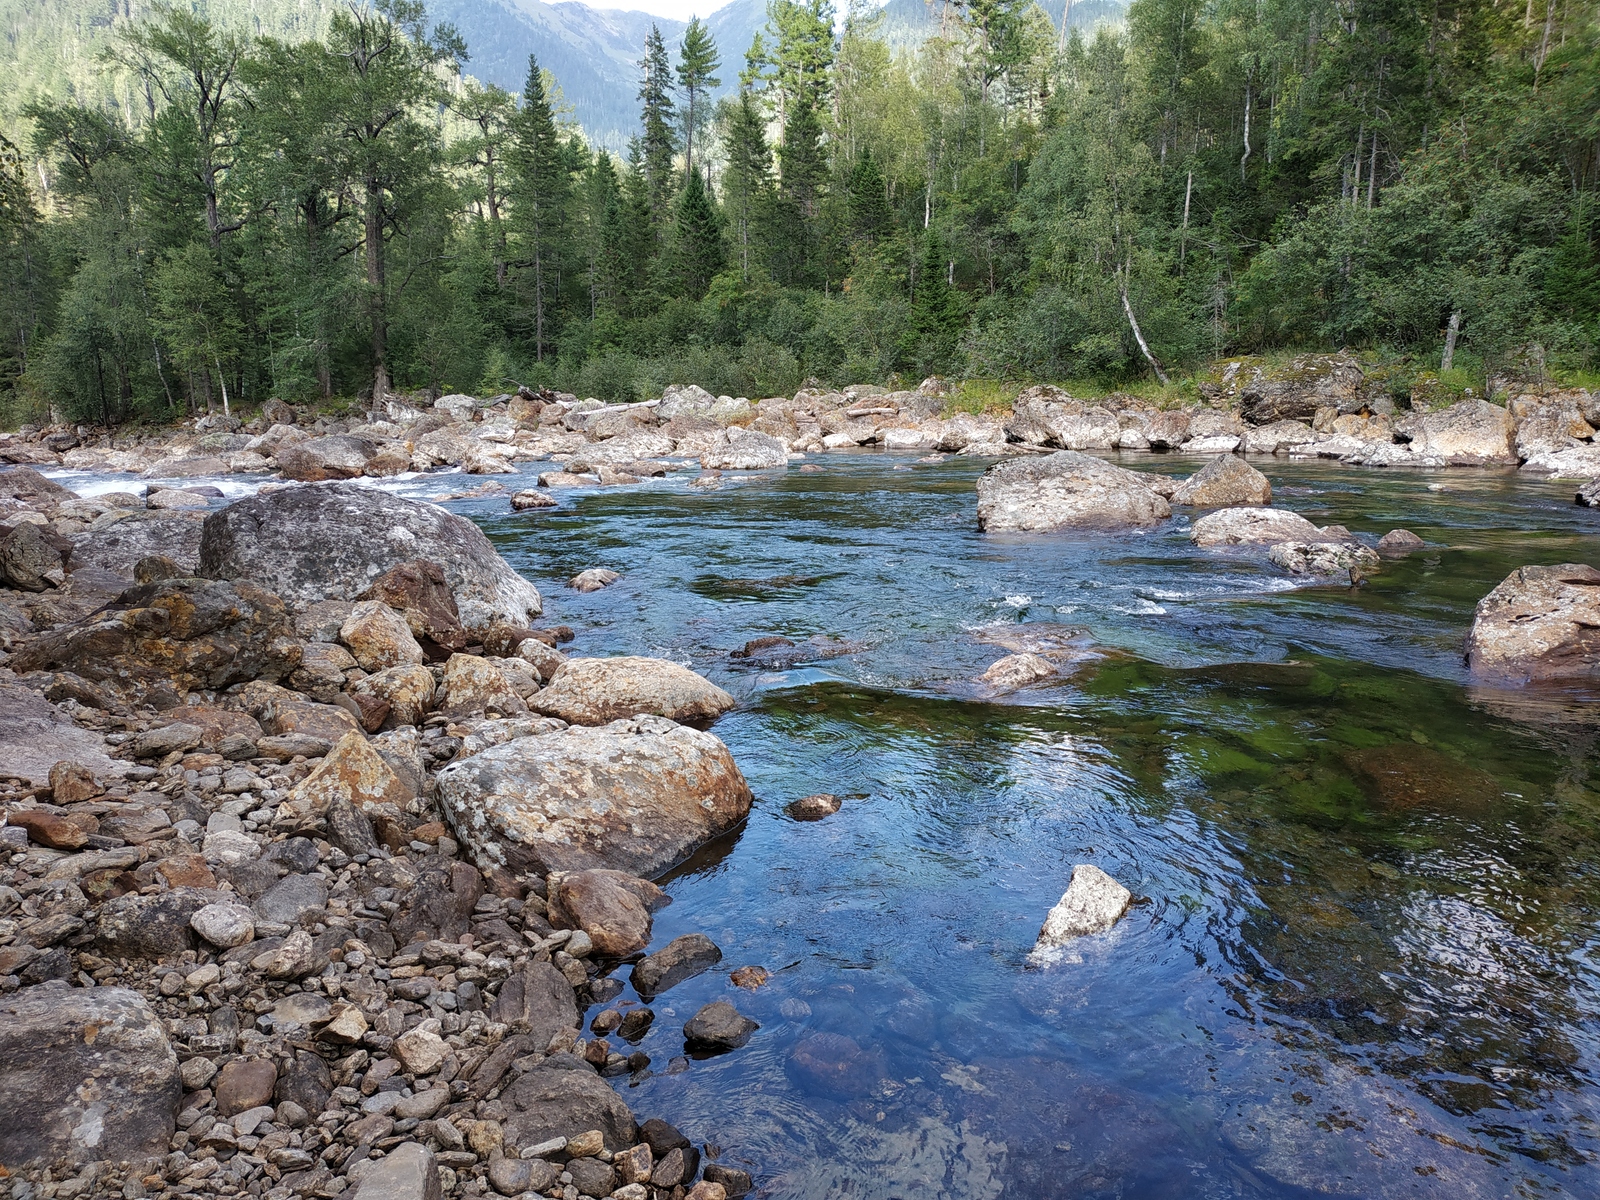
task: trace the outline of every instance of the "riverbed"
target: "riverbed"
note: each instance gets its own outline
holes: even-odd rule
[[[511,514],[504,494],[454,501],[545,594],[547,622],[571,625],[579,654],[653,654],[688,664],[736,695],[740,707],[717,724],[757,796],[747,824],[663,881],[674,902],[656,916],[656,942],[699,930],[723,948],[723,964],[656,999],[648,1077],[617,1081],[634,1109],[666,1118],[758,1176],[765,1196],[818,1198],[1600,1195],[1596,919],[1600,904],[1600,791],[1593,776],[1600,704],[1581,691],[1502,692],[1472,685],[1460,654],[1473,605],[1517,564],[1600,561],[1600,517],[1571,505],[1571,488],[1497,471],[1386,472],[1264,458],[1278,505],[1367,536],[1408,527],[1428,548],[1375,571],[1364,586],[1303,586],[1254,553],[1193,548],[1184,516],[1143,533],[987,535],[975,531],[977,461],[862,453],[819,457],[820,471],[725,476],[717,488],[690,487],[693,471],[629,488],[568,491],[557,510]],[[1081,861],[1102,866],[1138,898],[1123,922],[1044,970],[1025,962],[1041,921]],[[1048,684],[999,694],[976,682],[1015,625],[1081,626],[1094,653]],[[762,1024],[745,1048],[707,1060],[683,1057],[682,1021],[720,997]],[[730,657],[750,639],[778,635],[813,646],[797,663]],[[816,791],[844,797],[840,812],[816,824],[791,820],[784,806]],[[420,497],[483,482],[451,474],[391,484]],[[595,565],[622,573],[611,587],[583,596],[564,581]],[[1202,460],[1128,454],[1123,465],[1188,475]],[[731,987],[730,970],[756,963],[772,973],[758,991]]]

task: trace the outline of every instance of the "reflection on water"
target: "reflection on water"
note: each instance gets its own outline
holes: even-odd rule
[[[1321,464],[1263,463],[1286,507],[1369,534],[1410,527],[1430,548],[1375,573],[1366,587],[1294,587],[1257,555],[1196,551],[1181,517],[1165,529],[1124,534],[981,536],[974,531],[976,463],[921,464],[867,455],[825,459],[825,472],[735,479],[706,492],[673,478],[626,491],[582,492],[554,513],[507,515],[503,499],[458,502],[546,593],[550,618],[576,628],[580,653],[653,653],[692,663],[742,700],[718,725],[759,797],[744,829],[668,878],[675,903],[657,915],[657,941],[698,929],[724,948],[723,965],[664,994],[642,1045],[655,1067],[627,1098],[756,1171],[767,1194],[789,1198],[1600,1195],[1596,923],[1600,900],[1600,793],[1592,776],[1598,705],[1583,693],[1505,693],[1467,684],[1460,643],[1475,602],[1520,562],[1597,561],[1594,514],[1570,506],[1570,489],[1504,474],[1352,472]],[[1080,861],[1100,864],[1139,897],[1126,920],[1055,968],[1030,971],[1024,961],[1041,920]],[[1074,662],[1056,683],[997,698],[970,681],[1041,624],[1085,627],[1103,655]],[[762,1025],[745,1049],[670,1072],[686,1018],[714,998],[728,998]],[[816,824],[790,820],[783,806],[818,790],[848,796],[840,813]],[[752,639],[774,636],[850,652],[729,655]],[[624,572],[606,591],[579,596],[561,582],[591,565]],[[759,991],[733,989],[727,972],[750,963],[773,972]],[[1198,464],[1158,457],[1133,464],[1186,472]]]

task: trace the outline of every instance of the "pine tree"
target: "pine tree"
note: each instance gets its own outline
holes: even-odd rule
[[[746,87],[735,101],[727,101],[723,144],[726,166],[723,177],[724,207],[729,219],[729,233],[742,278],[747,284],[751,277],[752,264],[760,261],[761,226],[770,216],[772,155],[766,141],[764,122],[756,102]]]
[[[543,361],[553,328],[553,306],[559,275],[569,178],[563,149],[546,94],[542,74],[534,56],[530,54],[528,75],[520,107],[511,120],[512,143],[507,158],[516,178],[512,189],[514,221],[520,235],[520,264],[529,274],[526,282],[531,308],[531,320],[536,359]]]
[[[930,231],[924,239],[924,251],[914,284],[911,327],[912,346],[908,347],[909,356],[920,369],[941,365],[953,350],[962,319],[960,299],[950,286],[946,274],[946,261],[938,238]]]
[[[864,150],[857,158],[851,170],[849,181],[849,206],[852,237],[869,246],[893,231],[894,223],[893,215],[888,203],[886,184],[881,171],[870,152]]]
[[[676,268],[682,293],[692,300],[702,299],[724,262],[720,220],[716,210],[714,196],[698,171],[690,175],[678,203],[675,232]]]
[[[664,227],[671,219],[675,183],[674,158],[678,147],[674,132],[675,108],[670,94],[671,74],[669,59],[659,27],[653,24],[645,44],[645,57],[641,60],[642,84],[638,97],[642,104],[642,132],[640,148],[643,175],[648,185],[652,218],[657,227]]]
[[[707,28],[696,17],[691,19],[680,46],[680,60],[677,71],[679,83],[686,100],[683,117],[686,180],[694,174],[694,151],[697,140],[710,112],[709,91],[721,85],[721,80],[712,73],[721,66],[716,45]]]

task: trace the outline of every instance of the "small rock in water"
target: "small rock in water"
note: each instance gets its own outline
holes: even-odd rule
[[[585,593],[601,590],[621,577],[618,572],[604,568],[591,568],[581,572],[571,580],[569,586],[574,590]]]
[[[1295,575],[1326,576],[1349,571],[1354,568],[1370,569],[1380,564],[1378,554],[1369,548],[1358,544],[1339,542],[1290,542],[1274,544],[1268,552],[1269,561]]]
[[[721,1052],[742,1047],[759,1027],[758,1023],[740,1013],[729,1002],[718,1000],[703,1006],[684,1026],[685,1041],[690,1048],[702,1051]]]
[[[997,688],[1010,689],[1022,687],[1053,676],[1057,673],[1054,664],[1034,653],[1022,653],[1004,657],[993,664],[980,676],[980,680]]]
[[[769,973],[765,968],[758,966],[747,966],[734,970],[730,975],[730,981],[736,986],[752,990],[757,989],[766,983],[770,977]]]
[[[526,489],[514,493],[510,499],[510,506],[515,511],[524,511],[557,507],[557,501],[547,493],[533,489]]]
[[[1425,547],[1423,540],[1409,530],[1395,529],[1382,536],[1377,543],[1378,553],[1384,557],[1402,557]]]
[[[816,821],[838,812],[841,806],[841,799],[836,795],[823,793],[809,796],[796,800],[786,807],[786,811],[791,818],[801,821]]]
[[[1075,938],[1110,929],[1125,914],[1132,898],[1131,892],[1099,868],[1089,864],[1080,864],[1074,867],[1069,887],[1047,916],[1029,959],[1037,965],[1047,964],[1059,956],[1057,952]]]

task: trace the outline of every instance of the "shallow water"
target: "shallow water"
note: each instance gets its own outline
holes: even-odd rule
[[[1284,507],[1370,535],[1410,527],[1430,549],[1379,570],[1365,587],[1293,587],[1259,555],[1195,550],[1183,519],[1146,533],[982,535],[975,531],[977,462],[862,455],[823,457],[823,472],[729,478],[718,490],[689,489],[685,475],[627,490],[578,491],[551,513],[507,514],[504,496],[456,502],[546,594],[548,620],[573,625],[582,654],[653,653],[688,663],[737,695],[741,707],[717,724],[758,797],[743,829],[671,875],[656,940],[703,930],[724,949],[723,965],[657,998],[657,1021],[641,1044],[657,1072],[624,1093],[638,1113],[663,1116],[757,1174],[768,1196],[881,1198],[1600,1194],[1596,922],[1600,899],[1600,790],[1592,776],[1600,707],[1584,694],[1505,694],[1470,686],[1459,655],[1473,604],[1519,563],[1600,560],[1600,524],[1571,504],[1571,488],[1490,472],[1389,473],[1260,459]],[[1079,861],[1101,865],[1140,897],[1124,922],[1045,970],[1024,963],[1041,921]],[[1052,684],[997,697],[972,681],[1006,651],[984,638],[1038,621],[1086,626],[1102,655]],[[685,1018],[713,998],[728,998],[763,1026],[744,1049],[670,1072]],[[730,659],[728,651],[767,634],[834,639],[827,658],[784,670]],[[813,825],[786,817],[787,802],[818,790],[846,796],[841,813]],[[610,589],[580,596],[562,582],[590,565],[624,573]],[[753,962],[774,972],[759,992],[733,989],[727,972]],[[1130,455],[1129,465],[1187,474],[1196,460]],[[448,485],[434,477],[401,485],[426,495]],[[838,1067],[826,1087],[805,1061]]]

